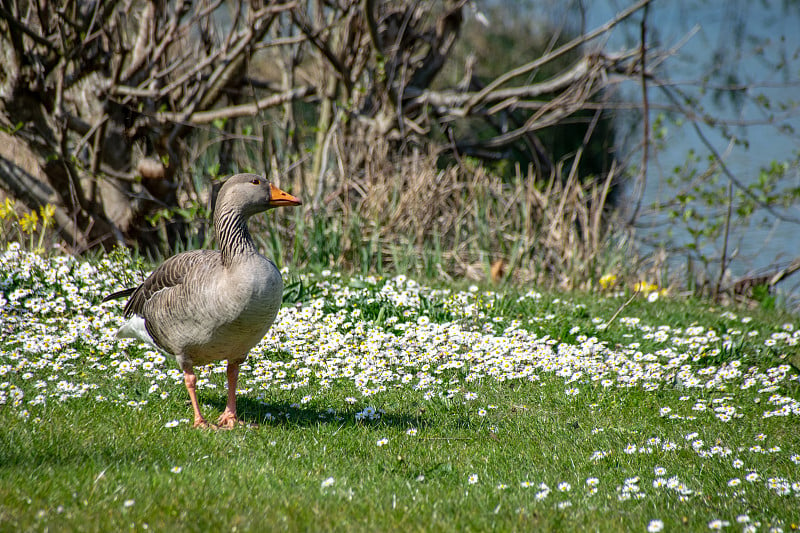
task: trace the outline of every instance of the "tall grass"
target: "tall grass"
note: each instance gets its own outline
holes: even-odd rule
[[[352,272],[389,272],[458,279],[527,282],[570,289],[596,287],[598,278],[612,271],[619,276],[632,275],[644,264],[636,261],[632,240],[617,219],[608,197],[617,176],[613,170],[608,175],[589,179],[580,177],[563,162],[549,176],[543,177],[533,169],[516,168],[511,179],[503,178],[467,160],[440,169],[436,154],[416,154],[392,163],[389,154],[379,152],[367,160],[363,174],[348,175],[341,169],[335,180],[327,180],[329,192],[297,191],[309,204],[302,210],[280,212],[258,232],[269,252],[303,266],[341,269]]]

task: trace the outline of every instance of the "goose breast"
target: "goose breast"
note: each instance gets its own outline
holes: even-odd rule
[[[226,269],[213,269],[214,276],[200,270],[192,273],[176,291],[170,294],[166,291],[153,295],[148,306],[152,313],[147,313],[148,327],[156,329],[157,336],[164,340],[165,347],[179,359],[178,363],[190,362],[194,365],[201,365],[223,359],[244,360],[248,351],[262,339],[274,321],[281,304],[283,284],[280,272],[271,261],[259,255],[254,255]]]

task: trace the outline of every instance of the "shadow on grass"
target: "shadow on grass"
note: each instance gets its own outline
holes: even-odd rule
[[[379,417],[372,420],[365,419],[358,422],[355,417],[356,410],[342,412],[329,408],[324,409],[285,401],[263,403],[241,395],[237,400],[237,415],[239,419],[247,424],[256,424],[260,426],[314,426],[322,424],[327,424],[337,427],[359,425],[381,427],[391,426],[406,429],[413,427],[418,428],[430,427],[432,424],[428,417],[422,412],[416,414],[402,413],[381,412]],[[221,397],[205,398],[205,403],[220,411],[224,410],[226,401]]]

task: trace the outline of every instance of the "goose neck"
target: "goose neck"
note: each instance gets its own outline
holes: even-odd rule
[[[256,253],[256,248],[248,229],[247,222],[247,218],[240,213],[232,210],[225,210],[216,214],[215,219],[215,228],[216,236],[222,255],[223,264],[230,265],[236,258],[254,253]]]

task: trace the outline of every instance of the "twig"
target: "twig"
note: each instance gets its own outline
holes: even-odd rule
[[[379,54],[384,55],[384,52],[374,15],[374,0],[362,0],[362,9],[365,15],[365,19],[370,37],[374,48]]]
[[[155,7],[154,3],[148,2],[139,16],[139,30],[134,44],[130,62],[122,75],[122,79],[130,79],[144,64],[148,57],[152,55],[153,47],[153,35],[154,27]]]
[[[631,296],[614,314],[605,325],[605,329],[607,329],[620,313],[635,299],[637,295],[641,292],[638,287]]]
[[[9,12],[0,5],[0,17],[6,20],[9,26],[15,28],[30,37],[33,41],[46,47],[50,52],[59,53],[58,49],[49,41],[32,30],[18,20]]]
[[[759,199],[754,193],[732,174],[718,152],[707,138],[698,124],[696,115],[682,106],[669,88],[665,86],[660,87],[671,101],[689,118],[693,128],[702,142],[715,158],[721,169],[728,179],[745,195],[778,219],[787,222],[791,222],[796,224],[800,224],[800,218],[790,216],[777,212],[775,208]]]
[[[348,94],[352,93],[352,86],[353,80],[350,79],[349,71],[332,50],[329,48],[328,43],[320,39],[317,31],[310,27],[308,23],[294,10],[290,12],[292,17],[298,28],[306,36],[311,44],[325,57],[332,67],[337,76],[344,82]]]
[[[720,263],[720,271],[714,291],[714,300],[717,301],[719,297],[720,291],[726,268],[730,225],[732,214],[733,192],[733,183],[729,181],[728,188],[728,202],[725,223],[723,248]]]
[[[327,167],[330,144],[337,129],[338,129],[341,118],[342,112],[338,111],[334,117],[333,121],[326,133],[322,147],[322,155],[320,161],[319,170],[316,183],[317,189],[312,204],[315,208],[319,207],[324,188],[324,180],[327,169]]]

